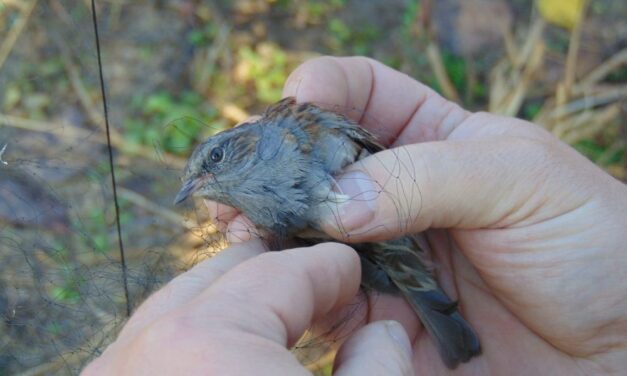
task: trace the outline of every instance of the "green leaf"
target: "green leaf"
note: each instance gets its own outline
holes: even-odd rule
[[[199,30],[193,30],[187,34],[187,41],[191,44],[195,46],[199,46],[205,43],[205,36],[203,32]]]
[[[582,140],[573,145],[574,148],[586,156],[593,161],[597,159],[602,155],[605,150],[602,146],[598,144],[591,140]]]
[[[351,35],[351,31],[345,23],[341,20],[337,18],[334,18],[330,20],[328,27],[329,30],[335,38],[342,42],[347,42]]]
[[[80,293],[75,289],[69,286],[55,286],[50,289],[50,295],[52,299],[58,301],[66,303],[77,303],[80,299]]]
[[[107,251],[109,248],[109,240],[107,234],[102,233],[98,234],[94,234],[92,240],[95,251],[99,253],[103,253]]]
[[[454,85],[459,91],[463,91],[465,87],[465,62],[463,58],[453,55],[449,53],[443,53],[443,62],[448,75]]]

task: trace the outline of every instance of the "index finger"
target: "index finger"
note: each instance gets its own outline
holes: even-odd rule
[[[258,239],[242,244],[235,244],[220,252],[213,257],[200,263],[184,273],[180,274],[161,289],[148,298],[137,310],[123,329],[121,338],[127,338],[138,332],[159,318],[190,302],[204,291],[207,287],[224,274],[237,265],[266,251],[265,247]]]
[[[187,312],[197,312],[194,316],[200,318],[204,324],[211,325],[217,324],[221,328],[237,328],[239,332],[244,332],[268,339],[284,346],[292,345],[315,320],[351,301],[358,291],[361,277],[359,259],[355,251],[346,245],[335,243],[323,243],[304,249],[294,249],[278,252],[270,252],[243,263],[224,275],[202,294],[197,297],[195,303]],[[221,320],[207,321],[206,317],[221,318]]]
[[[283,96],[295,96],[298,102],[314,102],[328,108],[339,109],[346,115],[377,135],[384,144],[390,146],[427,141],[443,140],[470,114],[453,103],[443,98],[433,90],[408,76],[372,59],[361,57],[320,57],[306,62],[300,66],[289,76],[283,91]]]

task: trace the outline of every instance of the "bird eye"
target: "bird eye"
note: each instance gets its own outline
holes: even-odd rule
[[[224,155],[223,149],[221,147],[217,147],[213,149],[212,149],[210,153],[210,159],[214,162],[216,163],[221,161],[223,159]]]

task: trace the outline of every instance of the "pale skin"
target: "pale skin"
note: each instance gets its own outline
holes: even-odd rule
[[[402,217],[392,195],[382,193],[360,217],[342,219],[342,232],[330,222],[324,229],[339,240],[358,241],[376,240],[424,231],[436,257],[436,275],[449,295],[458,299],[462,312],[481,338],[483,354],[453,371],[460,375],[526,375],[549,374],[582,375],[621,374],[627,366],[627,187],[536,125],[516,119],[466,111],[411,78],[370,59],[324,57],[308,61],[290,75],[283,94],[332,108],[361,110],[346,113],[369,129],[391,148],[348,168],[366,172],[378,186],[397,193],[398,185],[418,190],[411,196],[420,198]],[[255,232],[248,221],[231,208],[209,202],[210,211],[233,241],[240,243],[173,280],[140,307],[112,345],[85,370],[85,374],[167,374],[307,374],[287,349],[307,327],[330,316],[355,299],[359,286],[360,267],[357,256],[349,247],[334,243],[265,254],[259,240],[249,240]],[[356,328],[340,350],[336,364],[336,374],[442,375],[449,374],[413,312],[400,297],[378,296],[368,307],[371,324]]]

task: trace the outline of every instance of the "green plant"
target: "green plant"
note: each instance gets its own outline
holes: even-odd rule
[[[262,43],[254,50],[247,46],[241,48],[238,52],[240,72],[240,79],[246,82],[253,82],[257,99],[263,102],[270,103],[277,101],[281,96],[283,84],[287,78],[289,68],[287,60],[287,54],[276,45],[268,43]]]
[[[64,303],[75,304],[80,300],[80,287],[85,283],[85,279],[75,270],[69,266],[65,265],[60,269],[63,276],[61,283],[50,286],[48,294],[53,300]]]
[[[414,26],[416,22],[420,6],[420,0],[409,0],[407,5],[402,15],[402,23],[401,21],[402,29],[402,33],[405,35],[409,35]]]
[[[455,87],[459,92],[463,92],[466,88],[466,65],[465,60],[461,57],[456,56],[450,53],[443,53],[442,56],[443,62],[447,73],[451,81]]]
[[[208,45],[212,43],[218,31],[218,29],[215,23],[207,23],[201,27],[193,29],[187,33],[186,37],[188,42],[194,46],[198,47]]]
[[[574,148],[594,162],[603,166],[606,166],[618,163],[625,157],[625,148],[618,148],[615,150],[608,149],[607,143],[600,143],[594,140],[586,139],[578,142],[573,145]]]
[[[350,40],[351,36],[351,31],[349,27],[342,20],[338,18],[334,18],[329,21],[328,26],[328,30],[333,39],[334,43],[337,44],[337,47],[341,47]]]
[[[381,36],[381,30],[376,26],[368,24],[352,28],[339,18],[334,18],[329,21],[328,30],[331,37],[332,47],[340,53],[344,53],[349,52],[358,55],[366,55],[370,53],[374,44]]]
[[[207,126],[218,116],[217,110],[203,101],[202,97],[195,92],[187,91],[176,97],[167,92],[158,92],[145,98],[138,97],[134,99],[132,106],[139,112],[139,116],[129,119],[125,124],[125,136],[137,144],[156,146],[166,151],[181,155],[188,155],[192,148],[203,135],[215,133],[223,129],[223,125],[212,127]]]
[[[524,119],[533,121],[533,120],[540,111],[542,108],[542,102],[536,101],[533,102],[525,103],[522,109],[522,116]]]

